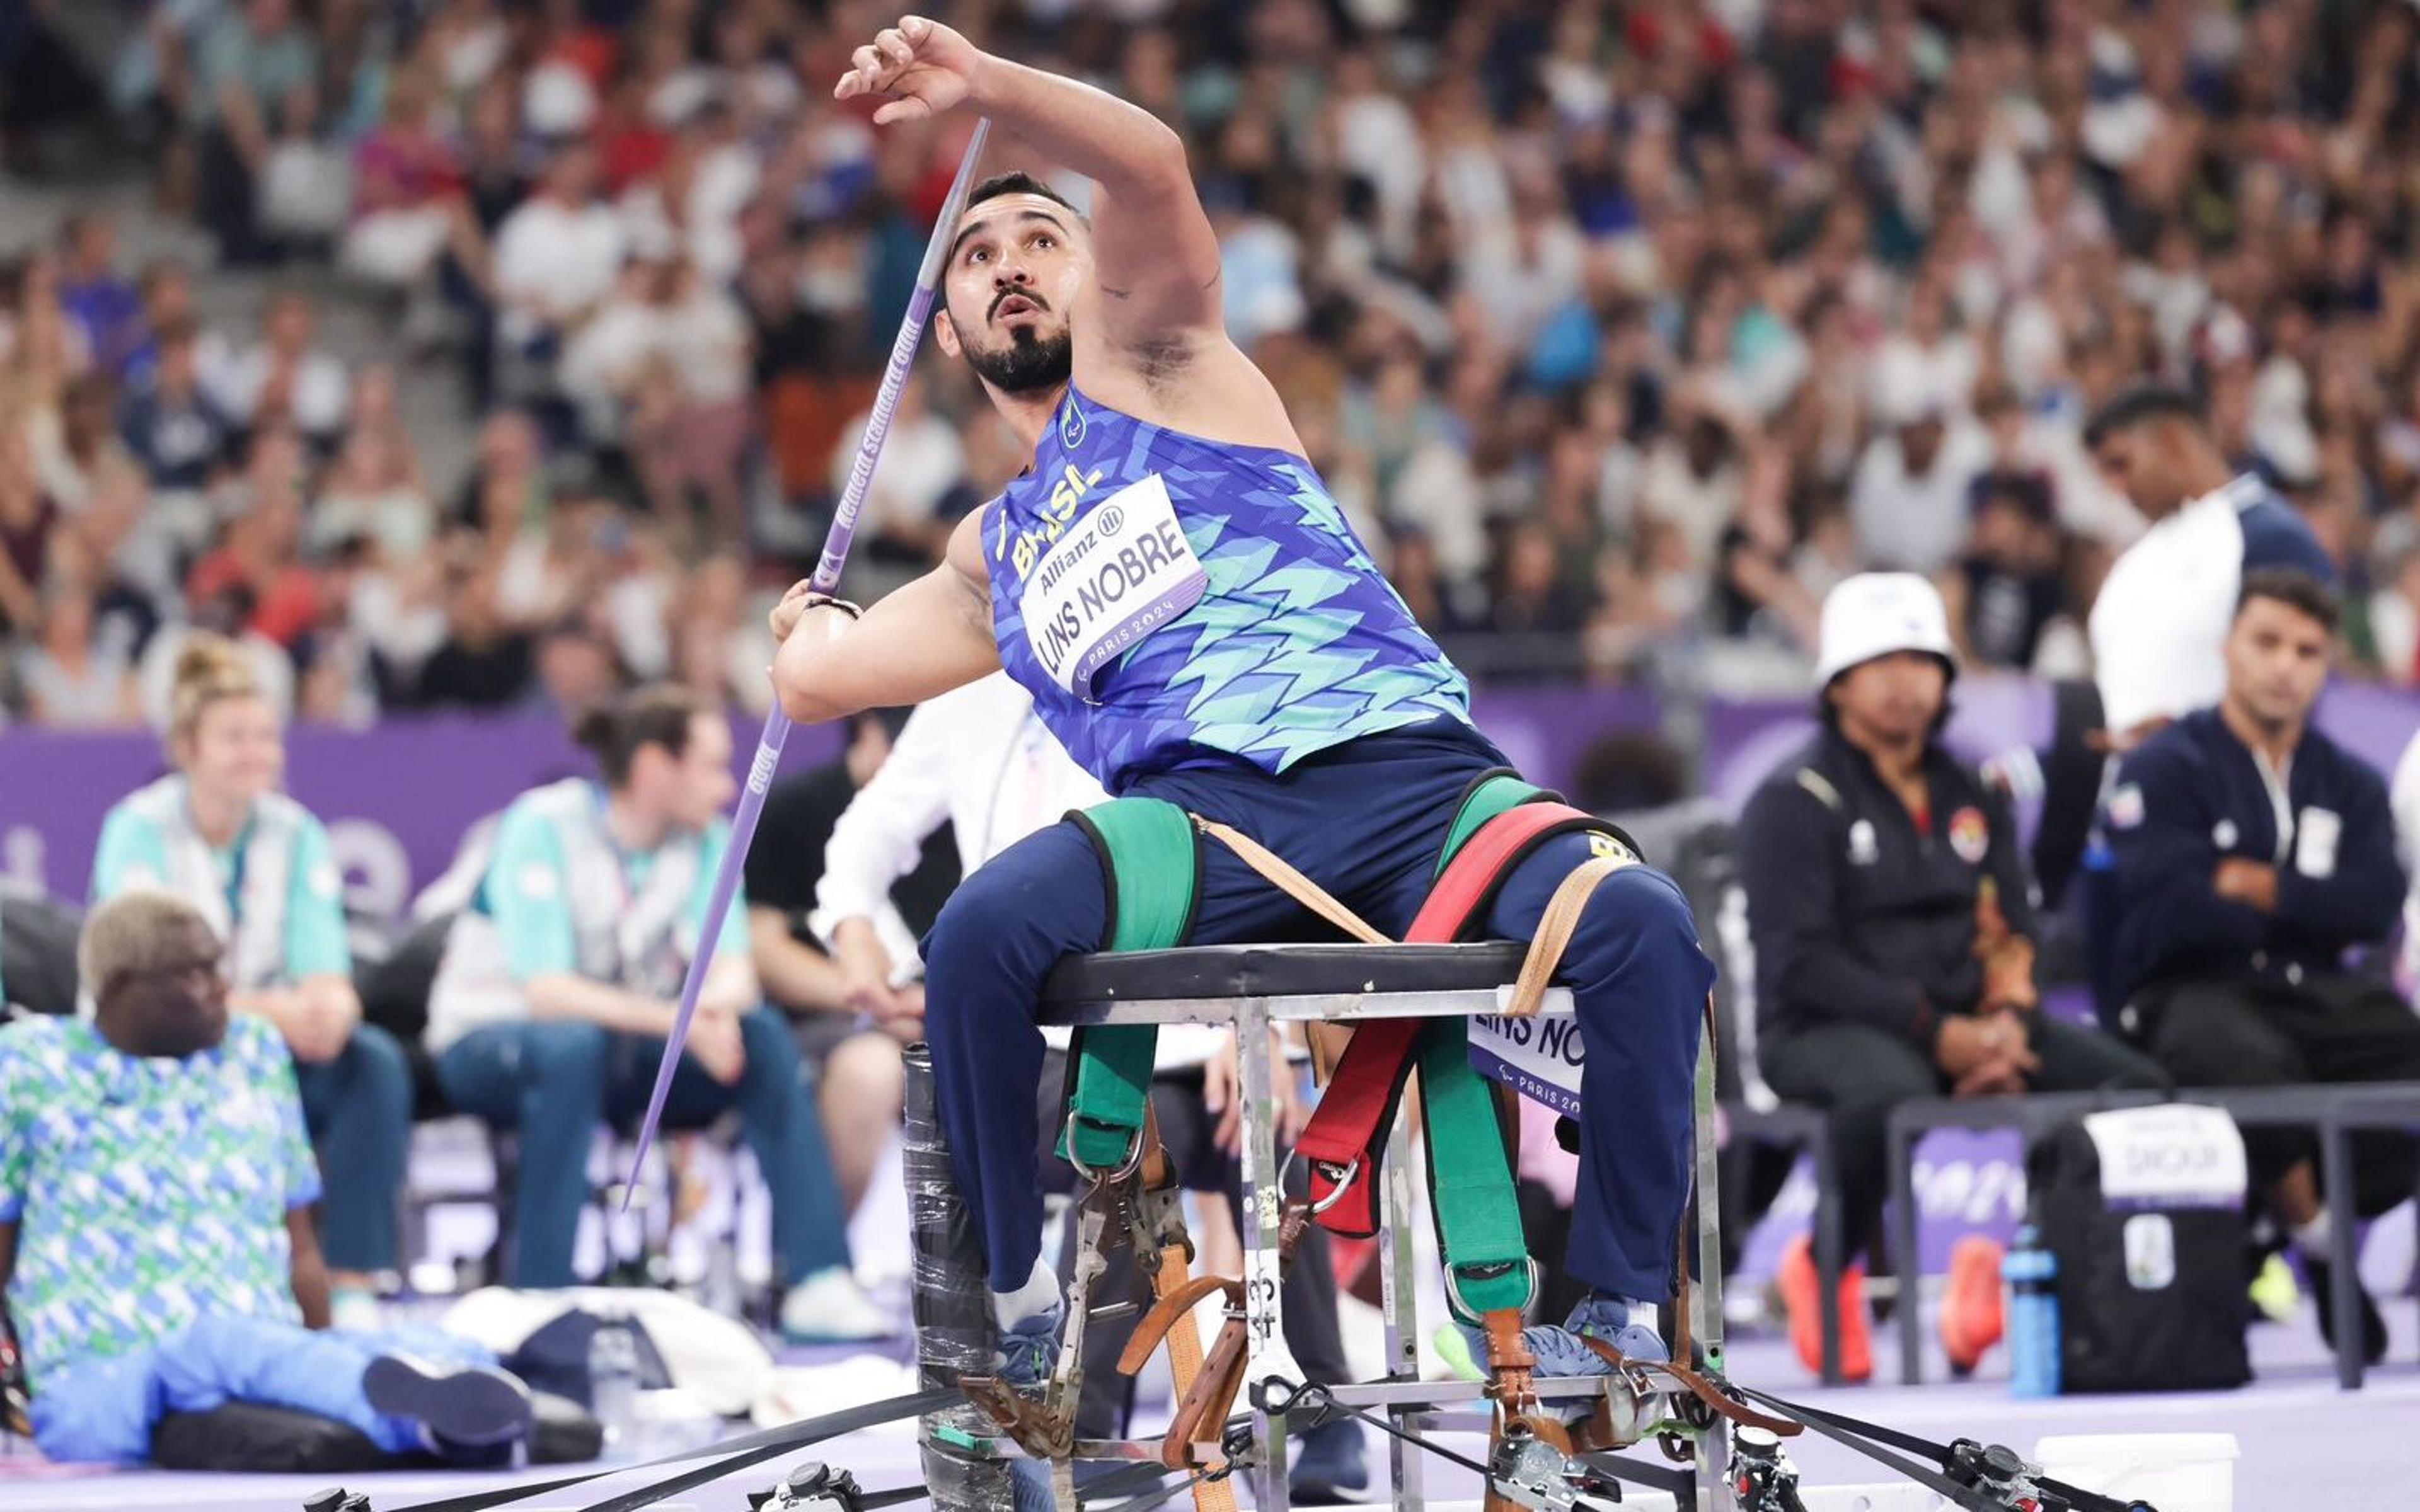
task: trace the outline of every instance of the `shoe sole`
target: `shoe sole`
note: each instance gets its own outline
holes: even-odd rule
[[[488,1447],[527,1436],[534,1417],[534,1406],[527,1389],[501,1372],[473,1368],[446,1371],[425,1370],[414,1362],[390,1354],[374,1359],[365,1372],[363,1389],[369,1405],[381,1414],[411,1420],[446,1443],[467,1448]]]
[[[1939,1321],[1941,1340],[1951,1369],[1961,1375],[1971,1373],[1987,1350],[2001,1340],[2005,1332],[2005,1319],[1992,1320],[1993,1327],[1981,1320],[1996,1308],[2000,1253],[1986,1241],[1962,1241],[1953,1253]]]
[[[1782,1297],[1793,1345],[1807,1370],[1821,1375],[1821,1281],[1809,1246],[1802,1244],[1787,1252],[1774,1281]],[[1854,1295],[1854,1273],[1844,1273],[1839,1284],[1843,1295],[1839,1300],[1839,1358],[1842,1381],[1855,1384],[1869,1380],[1872,1372],[1870,1338],[1861,1299]]]

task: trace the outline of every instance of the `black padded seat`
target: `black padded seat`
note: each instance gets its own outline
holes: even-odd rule
[[[1519,942],[1371,946],[1358,944],[1234,945],[1075,956],[1063,961],[1044,983],[1045,1011],[1107,1002],[1319,995],[1352,994],[1488,991],[1515,981],[1528,948]]]

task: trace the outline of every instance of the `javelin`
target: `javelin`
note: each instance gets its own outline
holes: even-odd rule
[[[810,586],[814,593],[829,594],[836,588],[871,479],[934,303],[953,224],[963,210],[990,127],[988,119],[980,117],[937,221],[912,294]],[[661,1057],[622,1201],[626,1211],[660,1118],[724,920],[733,900],[768,792],[793,724],[777,700],[768,717],[731,825],[731,834],[685,978],[676,1017]]]

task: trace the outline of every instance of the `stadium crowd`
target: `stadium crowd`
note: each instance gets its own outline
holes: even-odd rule
[[[2300,639],[2297,693],[2260,743],[2204,713],[2192,737],[2291,759],[2331,661],[2340,672],[2420,685],[2420,9],[2402,2],[2046,0],[1997,8],[1848,0],[1032,0],[949,9],[1000,49],[1108,86],[1160,114],[1187,141],[1223,251],[1226,321],[1275,381],[1315,464],[1422,624],[1481,682],[1677,677],[1725,692],[1814,689],[1828,731],[1741,821],[1767,1024],[1763,1071],[1879,1157],[1890,1099],[2165,1084],[2180,1069],[2099,1039],[2044,1031],[2025,856],[1970,768],[1936,747],[1951,664],[2082,678],[2087,615],[2158,480],[2104,476],[2086,422],[2152,378],[2118,432],[2171,426],[2207,440],[2210,479],[2168,490],[2153,515],[2258,474],[2330,561],[2340,598],[2305,571],[2239,606],[2229,671],[2271,618]],[[109,83],[122,130],[157,147],[157,191],[198,220],[226,269],[287,270],[254,330],[216,324],[198,294],[220,270],[129,263],[108,215],[77,213],[0,265],[0,712],[27,724],[149,726],[178,767],[113,812],[96,903],[168,882],[222,933],[254,911],[225,980],[196,959],[130,964],[110,985],[177,978],[194,1003],[113,995],[112,1027],[46,1029],[48,1058],[19,1066],[64,1084],[194,1020],[270,1020],[303,1071],[292,1085],[257,1023],[228,1041],[290,1114],[265,1148],[283,1219],[326,1195],[304,1313],[380,1322],[402,1259],[391,1228],[416,1086],[520,1140],[506,1278],[566,1281],[592,1126],[640,1103],[721,854],[731,705],[762,709],[763,613],[821,539],[968,123],[953,119],[881,131],[829,94],[851,46],[891,17],[865,0],[166,0],[128,38]],[[1009,837],[981,824],[927,850],[945,816],[948,760],[997,748],[1044,824],[1068,805],[1004,682],[999,706],[928,715],[921,737],[873,714],[833,765],[793,779],[769,809],[675,1117],[696,1126],[735,1111],[784,1200],[780,1289],[763,1311],[795,1339],[862,1339],[896,1327],[849,1273],[845,1216],[897,1116],[900,1046],[921,1029],[913,943],[958,871]],[[319,821],[276,795],[287,720],[363,723],[418,708],[539,709],[560,715],[598,755],[603,782],[534,789],[470,855],[422,1024],[390,1034],[353,986]],[[873,597],[937,558],[954,525],[1022,466],[1016,440],[954,365],[931,358],[907,390],[851,563],[851,591]],[[2183,895],[2189,921],[2225,913],[2250,944],[2192,952],[2143,948],[2126,983],[2231,997],[2247,1036],[2262,1015],[2326,1010],[2319,990],[2235,991],[2269,954],[2279,860],[2220,866],[2197,852],[2118,880]],[[1919,898],[1818,894],[1804,857],[1826,847],[1867,868],[1888,843],[1939,872]],[[2288,1235],[2315,1256],[2331,1228],[2295,1149],[2263,1149]],[[475,440],[459,458],[422,454],[402,391],[442,377]],[[386,321],[390,349],[349,363],[320,339],[327,300],[361,301]],[[1823,953],[1863,925],[1889,993]],[[1811,1327],[1816,1282],[1803,1245],[1782,1282],[1793,1321]],[[2383,850],[2385,792],[2376,773],[2344,778]],[[57,1229],[74,1216],[0,1190],[7,1222]],[[2323,1073],[2298,1044],[2255,1068],[2281,1082]],[[2405,1005],[2364,990],[2414,1065]],[[2365,856],[2377,898],[2400,898],[2401,861]],[[2155,786],[2185,735],[2132,757]],[[209,1106],[192,1085],[151,1089],[162,1104]]]
[[[1146,103],[1184,132],[1224,242],[1230,329],[1280,383],[1316,461],[1417,610],[1480,676],[1646,676],[1676,650],[1731,690],[1796,686],[1824,590],[1857,567],[1907,567],[1944,583],[1960,643],[1978,664],[2073,673],[2099,576],[2142,523],[2090,468],[2082,420],[2120,384],[2156,375],[2202,392],[2230,458],[2261,471],[2304,510],[2353,585],[2350,670],[2403,684],[2420,677],[2420,306],[2411,259],[2420,164],[2413,8],[2401,4],[2041,3],[1986,8],[1802,0],[1424,7],[1395,1],[1136,4],[958,8],[967,27]],[[193,205],[228,264],[334,262],[345,282],[391,294],[393,351],[348,367],[316,342],[314,297],[280,292],[250,331],[197,320],[192,267],[122,265],[107,218],[83,216],[10,259],[0,281],[0,582],[9,711],[39,723],[158,722],[182,628],[240,630],[302,718],[364,720],[391,708],[588,703],[612,685],[657,677],[761,703],[752,605],[816,539],[966,123],[880,132],[827,88],[872,11],[754,0],[200,2],[157,8],[119,57],[112,100],[157,143],[167,201]],[[962,376],[930,363],[889,445],[858,567],[874,590],[917,564],[1020,460]],[[478,435],[468,467],[417,455],[396,398],[452,361]]]

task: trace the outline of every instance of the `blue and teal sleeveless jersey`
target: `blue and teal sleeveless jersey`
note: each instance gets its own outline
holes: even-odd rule
[[[1005,670],[1032,693],[1040,717],[1079,764],[1114,793],[1147,772],[1238,756],[1276,775],[1309,755],[1361,736],[1448,717],[1468,722],[1468,687],[1376,567],[1309,462],[1289,451],[1208,440],[1144,423],[1086,397],[1071,385],[1035,453],[1034,465],[994,502],[983,523],[997,638]]]

